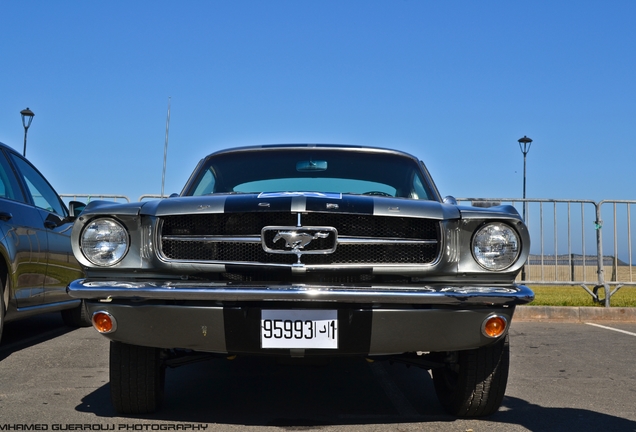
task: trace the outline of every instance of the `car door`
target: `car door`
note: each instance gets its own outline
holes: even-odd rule
[[[70,281],[82,277],[82,271],[72,252],[70,241],[70,236],[72,224],[68,217],[68,210],[56,192],[41,174],[29,163],[17,154],[12,154],[11,158],[20,174],[21,179],[25,187],[27,196],[33,204],[39,218],[40,229],[46,236],[46,248],[45,252],[46,270],[45,277],[43,281],[44,299],[43,303],[50,304],[70,299],[66,293],[66,287]]]
[[[16,171],[9,161],[7,153],[0,148],[0,246],[8,264],[11,281],[10,285],[13,289],[13,293],[8,296],[15,300],[18,308],[33,306],[40,304],[44,301],[44,281],[46,274],[47,260],[46,255],[47,235],[43,227],[39,211],[30,204],[19,182]]]

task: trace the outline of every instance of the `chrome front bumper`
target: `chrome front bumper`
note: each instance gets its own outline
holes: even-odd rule
[[[220,353],[296,356],[331,355],[374,355],[421,351],[450,351],[471,349],[494,343],[482,331],[485,320],[498,315],[510,323],[516,305],[531,302],[535,295],[527,286],[518,285],[452,287],[445,285],[392,286],[386,285],[340,285],[268,284],[196,283],[188,281],[151,281],[129,282],[83,279],[69,284],[68,291],[72,297],[86,299],[90,313],[103,312],[117,320],[117,330],[103,334],[111,340],[137,345]],[[337,309],[342,339],[337,350],[307,350],[302,353],[262,348],[259,343],[261,311],[267,309]]]
[[[147,281],[133,282],[81,279],[71,283],[67,289],[70,297],[106,301],[120,299],[197,301],[287,301],[330,302],[366,304],[395,304],[465,306],[510,306],[530,303],[534,298],[534,293],[525,285],[453,286],[440,284],[394,285],[331,285],[309,284],[263,284],[198,282],[186,281]]]

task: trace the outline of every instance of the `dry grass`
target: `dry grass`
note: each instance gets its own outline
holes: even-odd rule
[[[535,292],[535,300],[528,305],[549,306],[604,306],[604,300],[600,303],[594,303],[591,295],[580,286],[552,286],[537,285],[529,287]],[[611,296],[610,301],[612,307],[636,307],[636,287],[630,286],[620,288],[616,293]],[[604,296],[604,291],[599,289],[599,295],[603,300]]]

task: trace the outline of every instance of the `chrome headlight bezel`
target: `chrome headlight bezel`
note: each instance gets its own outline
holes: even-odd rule
[[[100,217],[90,221],[84,226],[80,235],[80,248],[85,259],[93,265],[101,267],[106,267],[115,265],[125,258],[128,252],[130,245],[130,235],[124,224],[111,217]]]
[[[507,269],[514,265],[519,259],[521,252],[521,235],[511,226],[503,222],[490,222],[483,225],[474,232],[471,242],[471,249],[474,260],[483,268],[490,271],[502,271]]]

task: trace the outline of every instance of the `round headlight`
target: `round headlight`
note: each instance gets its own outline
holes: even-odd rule
[[[483,226],[475,233],[472,243],[473,256],[478,263],[487,270],[492,270],[496,271],[503,270],[515,263],[519,255],[520,249],[520,240],[518,235],[514,229],[508,225],[503,223],[490,223]]]
[[[81,236],[81,248],[84,255],[88,261],[95,265],[102,266],[108,266],[113,265],[121,261],[128,251],[129,239],[127,231],[120,223],[113,219],[109,218],[101,218],[94,220],[87,224]]]

